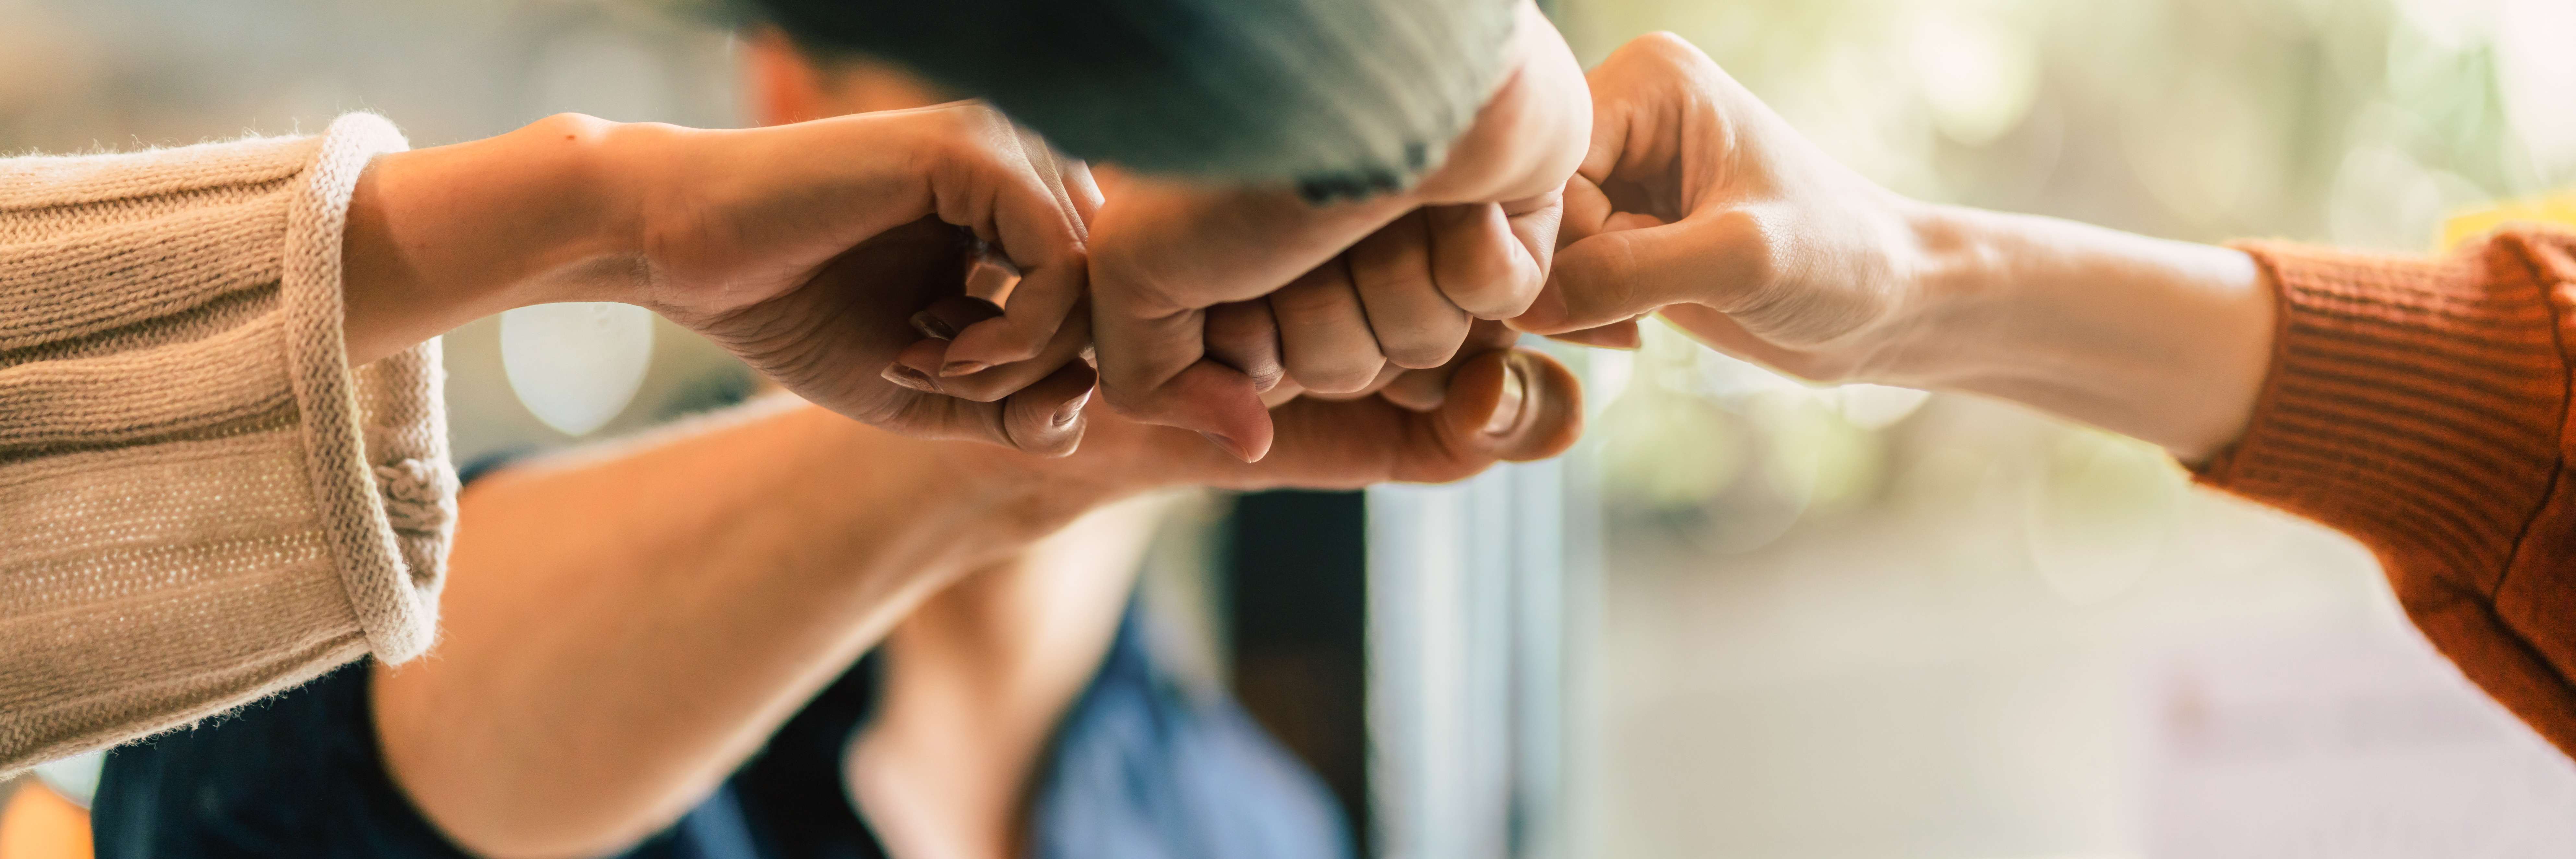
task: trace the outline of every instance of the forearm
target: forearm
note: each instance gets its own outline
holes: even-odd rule
[[[1003,857],[1022,855],[1024,803],[1044,769],[1047,745],[1076,699],[1093,680],[1118,630],[1145,549],[1170,499],[1148,496],[1096,510],[1006,561],[970,574],[915,609],[886,639],[879,710],[851,747],[845,765],[853,795],[888,851],[898,856]]]
[[[2188,462],[2214,454],[2243,432],[2270,361],[2275,323],[2273,292],[2250,257],[2232,249],[2159,240],[2061,220],[1926,205],[1910,214],[1921,242],[1914,269],[1924,285],[1921,311],[1893,336],[1870,376],[1895,384],[1991,395],[2164,446]]]
[[[423,812],[461,844],[496,856],[607,851],[652,831],[702,796],[809,697],[857,657],[914,604],[962,569],[1010,546],[1009,521],[992,515],[976,481],[954,476],[914,444],[802,407],[610,460],[496,475],[467,494],[446,611],[447,632],[433,660],[378,675],[376,715],[389,768]]]
[[[632,233],[601,191],[604,153],[620,125],[567,113],[494,138],[381,156],[365,172],[350,205],[343,249],[344,328],[351,365],[364,364],[489,314],[539,302],[615,298],[613,284],[632,277],[635,265],[622,236]]]

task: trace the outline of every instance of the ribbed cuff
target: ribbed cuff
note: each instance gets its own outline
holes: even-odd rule
[[[2429,553],[2451,569],[2477,572],[2481,579],[2456,583],[2490,594],[2512,547],[2552,483],[2568,378],[2548,300],[2518,255],[2502,248],[2437,260],[2376,257],[2288,245],[2255,243],[2239,246],[2258,259],[2277,285],[2280,312],[2273,364],[2247,432],[2234,447],[2201,468],[2203,481],[2354,533],[2381,550]]]
[[[2397,259],[2270,243],[2243,244],[2278,285],[2279,326],[2272,367],[2246,434],[2231,449],[2200,468],[2200,481],[2347,532],[2376,553],[2409,616],[2466,674],[2564,750],[2576,750],[2576,690],[2567,680],[2576,661],[2576,627],[2566,612],[2576,574],[2567,568],[2576,505],[2557,497],[2571,376],[2552,291],[2561,279],[2536,262],[2556,240],[2507,232],[2445,259]]]
[[[407,143],[392,123],[371,113],[343,115],[328,128],[313,161],[299,178],[290,207],[281,290],[293,391],[301,414],[308,475],[325,540],[373,654],[387,662],[403,662],[426,651],[435,638],[438,599],[455,518],[457,485],[445,435],[440,344],[434,339],[362,368],[348,367],[343,328],[342,240],[349,205],[360,177],[375,156],[407,149]]]

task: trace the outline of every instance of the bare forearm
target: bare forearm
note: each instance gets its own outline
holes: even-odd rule
[[[977,519],[973,486],[942,477],[918,450],[871,449],[914,445],[806,407],[608,461],[498,475],[467,494],[447,599],[445,638],[431,660],[378,675],[377,717],[390,770],[428,817],[464,845],[492,855],[554,855],[610,850],[665,824],[709,788],[926,594],[1006,537]],[[924,493],[933,484],[958,491]]]
[[[894,855],[1001,858],[1019,855],[1025,800],[1043,769],[1045,747],[1077,696],[1090,684],[1117,631],[1142,555],[1168,500],[1149,496],[1097,510],[1010,560],[971,574],[925,602],[888,636],[879,710],[851,748],[845,766],[849,783],[878,836]]]
[[[564,114],[494,138],[382,156],[369,167],[352,197],[343,245],[344,329],[351,364],[365,364],[485,315],[528,304],[592,297],[582,288],[620,277],[619,228],[599,190],[601,151],[616,124]]]
[[[2250,256],[2225,248],[2159,240],[2061,220],[1945,207],[1924,207],[1913,215],[1922,243],[1927,311],[1891,342],[1889,382],[1991,395],[2162,445],[2188,461],[2212,455],[2242,433],[2269,363],[2275,312],[2271,290]]]

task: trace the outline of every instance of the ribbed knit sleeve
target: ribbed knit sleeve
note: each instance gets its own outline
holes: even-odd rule
[[[2245,244],[2278,285],[2280,319],[2273,366],[2247,433],[2231,450],[2201,468],[2202,481],[2347,532],[2375,552],[2408,615],[2465,674],[2563,750],[2576,755],[2576,528],[2570,472],[2571,319],[2576,317],[2576,233],[2508,230],[2439,260],[2370,257],[2276,244]]]
[[[1513,32],[1517,0],[1013,0],[744,0],[815,48],[860,52],[898,62],[958,92],[986,98],[1072,154],[1141,170],[1229,181],[1293,181],[1313,200],[1349,198],[1405,187],[1441,161],[1500,82],[1505,44]]]
[[[455,476],[447,453],[436,340],[353,371],[342,346],[340,248],[349,198],[370,159],[407,145],[388,121],[364,114],[344,117],[318,137],[256,139],[137,153],[0,159],[0,777],[36,762],[179,726],[302,682],[370,652],[400,662],[428,648],[454,513]]]

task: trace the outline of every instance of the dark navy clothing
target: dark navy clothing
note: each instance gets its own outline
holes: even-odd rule
[[[1032,859],[1350,859],[1354,847],[1338,808],[1318,781],[1228,700],[1189,689],[1156,662],[1132,606],[1103,665],[1066,716],[1047,753],[1029,824]],[[412,807],[381,764],[370,706],[368,667],[361,663],[207,724],[115,750],[109,757],[92,817],[100,859],[167,857],[365,857],[372,859],[447,859],[464,856]],[[875,684],[872,656],[820,693],[710,796],[672,826],[622,855],[636,859],[876,859],[884,854],[844,788],[843,753],[870,710]]]

